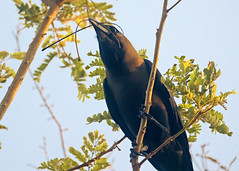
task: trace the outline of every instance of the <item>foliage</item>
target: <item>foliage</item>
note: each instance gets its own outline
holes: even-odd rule
[[[77,0],[79,1],[66,2],[58,12],[57,16],[52,23],[47,36],[42,44],[42,49],[60,39],[73,32],[73,28],[70,24],[73,22],[78,23],[81,28],[85,27],[89,23],[86,19],[90,18],[94,18],[101,22],[112,21],[116,20],[114,17],[115,13],[110,11],[113,6],[105,2],[97,2],[81,0]],[[59,59],[62,63],[64,65],[59,67],[64,68],[71,68],[71,75],[73,78],[74,82],[76,82],[78,91],[78,98],[83,101],[87,98],[89,98],[88,91],[84,82],[86,79],[87,75],[82,62],[79,62],[77,57],[72,57],[71,53],[66,51],[65,46],[66,48],[67,43],[75,43],[75,36],[71,36],[56,44],[49,48],[50,52],[34,73],[34,79],[39,82],[43,72],[54,58]],[[28,2],[24,2],[21,0],[13,0],[18,10],[19,20],[23,22],[25,28],[31,28],[33,27],[38,28],[43,19],[47,12],[49,4],[45,0],[44,3],[36,4],[31,2],[31,0],[28,0]],[[57,27],[54,25],[57,21]]]
[[[9,129],[5,126],[0,124],[0,129],[4,129],[7,130]],[[1,145],[1,141],[0,144],[0,150],[2,148]]]
[[[47,11],[47,7],[45,5],[41,4],[41,6],[39,6],[36,4],[32,4],[31,0],[30,0],[26,3],[25,3],[21,0],[12,0],[14,1],[16,6],[18,9],[18,13],[20,17],[18,18],[23,21],[24,21],[24,25],[27,29],[28,28],[38,25],[42,22],[43,17],[45,16]]]
[[[194,64],[194,59],[185,60],[185,56],[179,57],[174,57],[178,60],[179,64],[176,64],[170,69],[165,73],[165,78],[162,78],[162,81],[175,97],[181,99],[181,104],[179,104],[179,108],[183,121],[184,125],[188,124],[192,118],[196,115],[200,115],[200,119],[202,122],[206,122],[210,124],[210,128],[213,132],[217,132],[231,136],[233,132],[230,132],[228,127],[223,120],[223,115],[219,112],[213,109],[215,106],[220,105],[226,110],[225,104],[227,103],[227,97],[232,94],[237,93],[234,91],[230,91],[217,95],[217,87],[215,82],[221,73],[220,69],[217,70],[213,61],[209,62],[208,66],[201,71],[199,69],[199,65]],[[195,142],[198,133],[199,134],[202,126],[198,123],[198,119],[189,130],[188,128],[189,136],[189,141]]]
[[[47,58],[42,62],[45,62],[41,64],[35,71],[33,75],[34,75],[34,80],[37,80],[35,81],[40,82],[40,80],[42,73],[46,68],[50,62],[57,54],[57,52],[50,52],[47,56]]]
[[[24,52],[15,52],[10,54],[6,51],[0,51],[0,88],[4,87],[1,84],[5,83],[8,79],[12,77],[13,79],[15,76],[15,71],[11,68],[8,66],[7,67],[6,61],[10,59],[14,59],[21,60],[23,59],[26,53]],[[0,124],[0,129],[4,129],[7,130],[8,128]],[[1,141],[0,144],[0,149],[2,148],[1,145]]]
[[[144,59],[148,59],[148,56],[146,55],[147,49],[140,49],[138,52],[139,55]]]
[[[14,77],[15,75],[15,71],[8,66],[6,65],[5,61],[11,58],[16,59],[16,57],[15,53],[11,54],[7,53],[9,52],[4,51],[0,51],[0,84],[5,83],[7,80],[8,79],[11,77],[15,78]],[[0,87],[1,88],[2,88],[1,84]],[[13,56],[15,57],[12,57]]]
[[[93,71],[90,71],[89,76],[89,77],[94,78],[96,79],[96,83],[89,86],[88,91],[89,89],[89,94],[94,94],[95,96],[93,97],[97,100],[104,100],[103,81],[106,75],[104,66],[102,61],[100,57],[100,55],[98,51],[97,50],[95,54],[94,54],[91,52],[90,51],[87,55],[91,57],[94,57],[95,59],[91,61],[91,63],[85,67],[87,69],[85,70],[93,69]]]
[[[88,124],[95,122],[101,123],[104,119],[108,125],[112,127],[112,131],[119,131],[119,126],[115,123],[114,123],[110,114],[108,111],[105,111],[102,113],[95,114],[91,117],[89,117],[87,118]]]
[[[38,167],[38,169],[46,169],[54,171],[62,171],[70,169],[79,165],[79,163],[77,162],[83,163],[84,163],[92,159],[97,156],[108,148],[108,144],[106,143],[106,139],[104,139],[104,135],[100,135],[98,131],[96,130],[93,132],[88,133],[88,138],[84,136],[83,139],[83,144],[81,147],[81,151],[75,149],[75,148],[71,147],[69,148],[69,152],[78,160],[78,162],[75,161],[70,158],[69,157],[60,159],[56,158],[46,162],[41,163],[41,166]],[[87,170],[83,168],[79,170],[86,171],[88,170],[93,171],[97,171],[102,170],[111,165],[110,164],[107,160],[108,159],[103,157],[89,165]]]

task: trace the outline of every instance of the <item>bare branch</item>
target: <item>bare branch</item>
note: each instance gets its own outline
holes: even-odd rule
[[[48,152],[47,149],[46,138],[44,135],[43,140],[43,146],[40,146],[40,148],[42,148],[44,152],[45,156],[48,162],[49,160]]]
[[[236,161],[237,157],[236,155],[234,158],[230,163],[228,167],[228,169],[229,171],[231,167],[234,162]]]
[[[97,156],[90,160],[89,160],[86,162],[80,165],[66,171],[74,171],[74,170],[82,168],[88,166],[93,162],[99,159],[104,155],[112,151],[116,148],[117,148],[117,144],[118,145],[127,137],[125,136],[123,137],[118,141],[113,144],[109,149],[103,152],[102,152]]]
[[[190,151],[192,160],[197,168],[198,168],[198,171],[202,171],[202,170],[194,156],[191,149],[193,148],[191,146],[193,145],[190,145]]]
[[[25,57],[22,62],[18,70],[14,79],[9,87],[7,92],[4,97],[0,105],[0,120],[2,119],[7,110],[14,98],[24,78],[26,73],[29,68],[31,63],[33,60],[37,50],[41,43],[49,27],[57,13],[60,7],[64,2],[64,0],[54,0],[48,12],[40,26],[36,35],[29,47]]]
[[[148,84],[146,93],[145,102],[145,113],[149,113],[150,107],[152,102],[151,101],[154,83],[155,81],[155,77],[157,69],[157,65],[159,57],[159,52],[161,40],[164,24],[166,20],[167,16],[167,10],[168,0],[164,0],[163,8],[162,12],[161,21],[156,33],[156,41],[154,54],[154,58],[152,67]],[[139,153],[143,145],[143,139],[146,132],[147,119],[142,117],[140,126],[136,140],[136,143],[137,145],[133,147],[136,152]],[[131,160],[133,171],[139,171],[140,166],[138,163],[138,156],[135,157],[131,159]]]
[[[25,27],[22,27],[21,29],[21,24],[20,22],[16,28],[16,33],[12,32],[17,44],[17,51],[20,52],[21,52],[19,39],[20,33],[24,28],[25,30]]]
[[[174,5],[167,10],[167,14],[168,13],[176,6],[182,1],[180,0],[178,0]]]
[[[34,79],[31,70],[29,70],[29,72],[34,82],[34,84],[40,95],[43,101],[45,106],[48,110],[50,114],[54,120],[58,127],[60,134],[61,142],[63,153],[65,158],[67,157],[65,145],[64,141],[64,137],[63,134],[64,130],[61,125],[60,123],[53,112],[49,104],[48,104],[46,99],[43,94],[42,90]]]
[[[38,168],[35,166],[31,164],[27,164],[27,166],[33,168],[33,169],[38,171]]]

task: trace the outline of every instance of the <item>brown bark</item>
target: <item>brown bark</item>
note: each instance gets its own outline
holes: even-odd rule
[[[156,41],[155,45],[154,58],[152,67],[151,71],[147,88],[146,92],[145,103],[145,113],[149,113],[150,107],[152,103],[151,98],[152,100],[153,85],[154,87],[155,78],[157,69],[157,65],[159,57],[159,52],[161,39],[164,25],[165,22],[167,17],[167,8],[168,0],[164,0],[163,9],[162,13],[161,20],[159,27],[157,30],[156,35]],[[136,140],[136,144],[138,145],[133,147],[136,152],[139,153],[143,145],[143,139],[146,132],[147,120],[146,118],[142,118],[138,134]],[[138,162],[138,156],[136,157],[131,159],[131,160],[133,171],[138,171],[140,170],[140,166]]]

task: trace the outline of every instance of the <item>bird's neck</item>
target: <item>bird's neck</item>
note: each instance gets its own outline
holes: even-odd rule
[[[128,52],[124,54],[122,54],[119,58],[115,59],[111,59],[111,62],[105,65],[107,72],[111,75],[123,76],[124,77],[135,71],[136,69],[144,63],[144,61],[139,54],[135,51],[136,52]]]

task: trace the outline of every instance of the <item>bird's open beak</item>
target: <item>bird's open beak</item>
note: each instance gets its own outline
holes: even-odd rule
[[[89,21],[92,25],[97,33],[98,35],[99,31],[103,32],[108,35],[110,33],[102,24],[91,18],[90,17]]]

